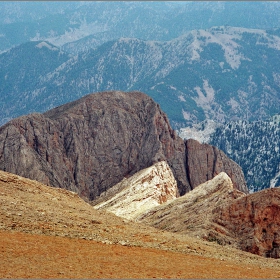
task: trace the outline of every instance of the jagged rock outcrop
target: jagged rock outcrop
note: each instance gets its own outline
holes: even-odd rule
[[[193,188],[189,174],[195,174],[202,179],[206,177],[199,173],[206,171],[197,169],[197,164],[186,163],[193,157],[200,157],[201,153],[192,152],[186,155],[186,147],[184,142],[171,127],[166,115],[150,97],[140,92],[126,92],[115,91],[92,94],[88,95],[78,100],[53,109],[43,114],[32,114],[15,119],[0,128],[0,169],[28,178],[37,180],[45,184],[63,188],[77,192],[83,198],[93,200],[102,193],[118,183],[125,177],[129,177],[139,171],[152,165],[157,162],[165,160],[170,167],[176,180],[180,195],[184,194]],[[241,182],[236,181],[236,187],[242,190],[244,181],[242,169],[236,167],[236,173],[231,175],[242,178]],[[206,179],[210,179],[216,174],[210,161],[206,163],[211,170]],[[220,163],[227,159],[224,157],[219,161],[222,172],[225,165]],[[217,162],[214,157],[208,160]],[[199,142],[195,146],[200,147]]]
[[[200,185],[195,189],[173,201],[162,204],[136,217],[136,220],[153,226],[162,229],[174,232],[178,232],[200,237],[209,241],[214,241],[220,244],[229,244],[239,249],[266,257],[280,258],[280,188],[267,189],[253,194],[246,194],[234,188],[230,178],[223,171],[214,178]]]
[[[224,152],[213,146],[206,144],[200,144],[198,141],[191,139],[185,141],[186,145],[187,163],[188,177],[190,184],[193,188],[211,179],[221,172],[226,172],[232,180],[233,186],[243,192],[248,193],[248,191],[244,177],[243,173],[240,172],[240,166],[232,160],[226,156]]]
[[[273,188],[261,191],[242,197],[227,204],[224,204],[217,208],[213,212],[214,217],[213,221],[220,227],[225,228],[228,236],[237,243],[238,248],[256,254],[266,257],[280,258],[280,188]]]
[[[175,232],[186,233],[190,235],[198,236],[207,238],[212,228],[212,218],[213,216],[212,211],[220,204],[231,199],[234,199],[241,196],[245,196],[245,194],[233,188],[232,181],[226,173],[222,172],[210,180],[198,186],[193,190],[186,194],[168,203],[165,203],[146,212],[136,218],[136,220],[143,222],[161,229]]]
[[[171,170],[165,161],[161,161],[148,168],[141,170],[128,179],[124,179],[115,186],[114,186],[106,192],[102,193],[101,197],[94,202],[104,201],[94,206],[97,209],[105,209],[121,217],[128,219],[133,219],[142,213],[152,208],[165,202],[174,200],[179,194],[176,181]]]

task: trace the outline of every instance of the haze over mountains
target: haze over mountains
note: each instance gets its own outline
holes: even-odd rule
[[[12,118],[35,111],[43,112],[54,107],[76,99],[88,93],[109,90],[139,90],[148,94],[158,102],[169,117],[172,125],[176,129],[202,121],[209,118],[221,122],[232,120],[252,120],[265,119],[279,112],[279,73],[278,69],[279,47],[278,13],[280,6],[277,2],[190,2],[183,4],[169,2],[75,2],[47,3],[3,2],[1,12],[3,14],[0,29],[0,46],[3,51],[19,46],[0,57],[1,63],[1,124]],[[36,42],[20,46],[31,40]],[[48,41],[47,45],[42,44],[41,40]]]
[[[232,26],[248,28],[269,29],[279,27],[279,3],[266,1],[260,2],[197,2],[193,1],[180,3],[159,1],[149,2],[133,2],[126,1],[120,2],[116,1],[110,2],[64,2],[32,2],[1,2],[0,17],[1,51],[33,39],[40,40],[47,40],[59,46],[84,38],[85,42],[96,41],[95,46],[102,44],[104,40],[108,41],[123,37],[131,37],[146,40],[159,40],[164,41],[173,39],[188,31],[196,29],[207,29],[214,26]]]
[[[10,118],[36,111],[43,112],[54,107],[76,99],[91,92],[110,90],[139,90],[148,94],[158,103],[168,115],[174,128],[178,128],[197,123],[206,119],[222,122],[233,120],[256,120],[265,119],[279,112],[279,78],[278,61],[280,50],[280,38],[263,30],[257,30],[228,27],[218,27],[207,30],[192,31],[169,42],[145,41],[137,39],[120,39],[103,44],[99,48],[84,52],[71,58],[69,54],[61,51],[55,46],[45,42],[29,42],[0,55],[1,69],[1,114],[2,124]]]

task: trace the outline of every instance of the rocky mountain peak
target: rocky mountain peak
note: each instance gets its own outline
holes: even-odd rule
[[[118,183],[125,177],[129,177],[141,170],[161,161],[166,161],[170,167],[176,180],[180,195],[184,194],[203,182],[212,178],[219,172],[225,171],[232,179],[236,188],[246,192],[246,187],[242,171],[239,166],[211,146],[197,142],[184,142],[171,127],[166,115],[152,98],[141,92],[129,92],[113,91],[91,94],[77,100],[53,109],[43,114],[32,114],[15,119],[0,128],[0,169],[42,182],[49,185],[67,189],[77,192],[83,198],[93,200],[102,193]],[[208,158],[207,164],[202,166],[199,159],[207,159],[203,152],[207,150],[214,151]],[[198,182],[194,179],[194,175],[200,178]]]

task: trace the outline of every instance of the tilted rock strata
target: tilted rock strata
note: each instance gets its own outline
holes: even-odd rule
[[[158,228],[174,232],[178,232],[200,237],[209,241],[214,241],[220,244],[229,244],[239,249],[266,257],[280,258],[280,188],[267,189],[253,194],[245,194],[235,189],[229,177],[223,172],[211,180],[198,186],[197,188],[171,202],[160,205],[141,215],[136,218],[137,221],[143,222]]]
[[[233,188],[231,180],[227,174],[222,172],[212,179],[196,187],[195,189],[171,202],[163,204],[150,210],[150,211],[138,216],[136,220],[143,222],[161,229],[175,232],[186,233],[190,235],[203,237],[207,238],[210,230],[212,229],[211,220],[212,222],[212,212],[214,208],[228,200],[229,198],[234,199],[240,196],[245,196],[245,194]]]
[[[105,209],[121,217],[128,219],[133,219],[142,213],[162,203],[176,199],[179,195],[176,181],[171,170],[165,161],[161,161],[148,168],[145,169],[138,172],[131,177],[123,180],[118,184],[110,189],[108,192],[103,193],[101,199],[105,201],[98,204],[93,208],[100,209]],[[116,194],[109,199],[111,193],[116,193]]]
[[[123,178],[131,176],[137,172],[160,161],[166,161],[170,167],[176,180],[180,195],[184,194],[193,188],[189,180],[189,174],[197,174],[201,179],[205,177],[195,164],[186,163],[190,160],[190,154],[186,159],[186,147],[184,142],[171,127],[166,115],[152,99],[145,94],[138,92],[126,92],[115,91],[90,94],[78,100],[53,109],[43,114],[32,114],[15,119],[0,128],[0,169],[39,181],[45,184],[74,191],[85,199],[93,200],[103,192],[120,182]],[[242,179],[236,182],[236,187],[243,190],[243,172],[238,165],[232,175]],[[212,170],[213,164],[208,165],[211,170],[207,179],[211,179],[215,174],[215,170]],[[192,152],[192,157],[200,157],[200,153]],[[198,142],[195,147],[201,147]],[[223,172],[224,165],[220,165]]]

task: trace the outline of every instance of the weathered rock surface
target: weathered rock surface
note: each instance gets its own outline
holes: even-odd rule
[[[220,227],[225,228],[230,238],[235,241],[240,249],[256,254],[267,257],[280,258],[280,188],[272,188],[251,194],[232,201],[228,204],[224,204],[212,211],[214,216],[213,221]]]
[[[193,173],[203,180],[210,179],[215,175],[216,170],[224,171],[226,165],[222,164],[226,157],[219,159],[220,168],[212,169],[216,157],[210,158],[203,170],[198,168],[197,162],[190,164],[192,157],[200,157],[202,153],[196,153],[196,149],[186,155],[186,147],[184,141],[172,130],[166,115],[150,97],[140,92],[132,92],[126,93],[118,91],[91,94],[78,100],[53,109],[43,114],[32,114],[15,119],[0,128],[0,169],[6,171],[39,181],[45,184],[74,191],[85,199],[93,200],[102,193],[118,183],[125,177],[129,177],[139,171],[152,165],[157,162],[165,160],[170,167],[176,180],[180,195],[184,194],[193,188]],[[232,177],[242,178],[240,181],[235,180],[237,188],[244,190],[244,179],[242,169],[230,161],[226,161],[234,165]],[[199,172],[208,173],[207,177]],[[187,145],[187,149],[191,149],[191,145]],[[196,143],[196,148],[201,146]]]
[[[240,166],[232,160],[226,156],[224,152],[213,146],[206,144],[200,144],[198,141],[191,139],[185,141],[186,147],[187,167],[190,185],[194,188],[203,183],[211,179],[221,172],[225,172],[231,179],[234,187],[242,191],[243,192],[248,193],[248,191],[244,177],[243,173],[240,170]]]
[[[161,229],[163,229],[174,232],[186,233],[190,235],[203,237],[207,238],[212,228],[212,218],[213,216],[212,211],[219,205],[230,199],[234,199],[240,196],[245,196],[245,194],[233,188],[232,181],[226,173],[222,172],[212,179],[198,186],[193,190],[171,202],[163,204],[150,210],[150,211],[138,216],[136,220],[143,222]]]
[[[97,209],[105,209],[121,217],[128,219],[133,219],[142,213],[162,203],[176,199],[179,195],[176,181],[171,170],[165,161],[161,161],[152,166],[138,172],[128,179],[124,179],[118,184],[102,194],[103,195],[99,198],[105,202],[98,203],[95,207]]]
[[[280,188],[268,189],[252,194],[245,194],[235,189],[229,177],[223,172],[211,180],[198,186],[197,188],[171,202],[160,205],[139,216],[135,219],[158,228],[174,232],[185,233],[192,236],[196,236],[211,241],[215,241],[220,244],[229,244],[239,249],[266,257],[280,258]]]

